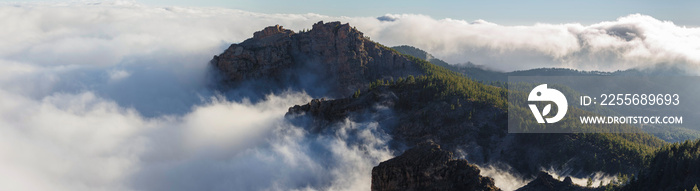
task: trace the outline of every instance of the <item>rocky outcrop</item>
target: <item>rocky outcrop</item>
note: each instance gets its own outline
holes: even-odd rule
[[[294,106],[290,108],[287,114],[287,118],[294,119],[300,116],[305,116],[309,118],[311,123],[303,125],[315,132],[328,128],[332,128],[334,122],[340,122],[347,118],[356,121],[363,121],[352,117],[361,116],[365,113],[377,114],[377,108],[387,108],[392,111],[390,118],[395,122],[387,121],[382,127],[391,135],[393,140],[411,148],[419,143],[430,140],[442,145],[445,150],[452,151],[457,148],[469,153],[472,161],[487,160],[489,156],[485,156],[483,147],[493,144],[491,140],[495,137],[506,136],[507,132],[503,123],[506,116],[497,108],[485,106],[458,98],[451,98],[444,100],[437,100],[433,98],[436,92],[428,88],[423,88],[425,84],[414,83],[397,86],[381,86],[368,91],[363,91],[357,98],[351,97],[330,100],[322,99],[316,99],[307,104]]]
[[[335,96],[342,97],[350,95],[356,90],[365,88],[369,82],[378,79],[388,79],[422,74],[417,65],[393,50],[378,44],[365,37],[363,33],[348,25],[337,22],[324,23],[318,21],[310,31],[297,33],[279,26],[271,26],[254,33],[254,37],[238,44],[233,44],[223,53],[213,58],[212,64],[221,71],[229,82],[240,82],[246,80],[268,80],[276,83],[293,84],[302,88],[319,88],[320,84],[330,88],[318,96]]]
[[[267,27],[261,31],[258,31],[254,33],[253,39],[263,39],[267,37],[279,34],[287,34],[283,36],[287,36],[287,37],[294,33],[293,31],[285,29],[281,26],[277,25],[273,26]]]
[[[580,191],[595,190],[599,190],[603,188],[593,189],[595,188],[588,188],[577,185],[573,183],[571,178],[567,176],[562,182],[554,178],[546,172],[540,172],[537,176],[537,178],[529,183],[525,186],[521,188],[517,189],[517,191],[560,191],[564,190],[571,191]]]
[[[372,169],[372,190],[378,191],[401,190],[488,190],[501,190],[495,187],[495,186],[492,178],[479,176],[480,170],[475,165],[469,164],[465,159],[453,159],[453,153],[440,149],[440,146],[432,142],[426,142],[417,145],[416,147],[408,150],[399,156],[381,163]]]
[[[380,106],[386,108],[393,108],[400,98],[395,94],[384,87],[381,87],[377,90],[367,92],[358,97],[351,97],[329,100],[323,98],[319,99],[312,99],[309,103],[302,105],[297,105],[290,107],[286,115],[287,119],[293,119],[300,116],[310,116],[311,124],[302,125],[311,129],[312,132],[316,132],[330,126],[335,122],[341,121],[347,118],[352,118],[352,114],[358,114],[367,112],[377,114],[377,107],[372,106]]]

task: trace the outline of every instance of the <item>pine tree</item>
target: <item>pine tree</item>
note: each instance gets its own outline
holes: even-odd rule
[[[415,79],[413,75],[409,75],[407,79],[407,83],[411,84],[414,83],[415,83]]]

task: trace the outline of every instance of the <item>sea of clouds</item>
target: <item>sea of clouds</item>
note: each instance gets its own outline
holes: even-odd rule
[[[369,30],[369,35],[387,44],[409,44],[425,50],[450,63],[462,63],[469,61],[495,70],[508,71],[547,67],[560,67],[584,70],[613,71],[634,68],[646,69],[661,65],[665,67],[670,66],[697,71],[700,64],[700,28],[696,27],[677,26],[672,21],[661,21],[646,15],[635,14],[621,17],[614,21],[606,21],[590,25],[584,25],[576,23],[560,24],[539,23],[527,26],[505,26],[481,20],[470,22],[461,20],[447,19],[438,20],[422,15],[386,15],[378,18],[385,21],[379,23],[377,27],[367,26],[375,30]]]
[[[119,1],[106,3],[29,3],[0,5],[0,170],[0,190],[315,190],[369,190],[372,166],[393,156],[386,143],[391,140],[374,121],[347,121],[335,125],[336,131],[312,134],[302,126],[291,124],[284,116],[290,106],[307,103],[311,98],[306,92],[287,91],[258,98],[238,97],[216,88],[216,74],[208,64],[213,55],[221,53],[231,44],[250,38],[254,31],[276,24],[295,30],[307,29],[320,20],[349,22],[374,40],[391,46],[405,44],[416,46],[452,63],[474,62],[498,70],[513,70],[540,67],[568,67],[582,69],[611,70],[654,66],[658,64],[678,64],[684,67],[696,67],[700,62],[700,29],[680,26],[643,15],[631,15],[587,26],[579,24],[538,24],[530,26],[504,26],[484,21],[469,22],[451,19],[436,19],[421,15],[385,15],[381,17],[331,17],[315,14],[265,14],[222,8],[157,7]]]

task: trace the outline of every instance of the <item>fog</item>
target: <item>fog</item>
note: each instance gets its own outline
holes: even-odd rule
[[[480,171],[480,175],[483,176],[490,177],[494,179],[495,186],[505,191],[510,191],[515,190],[524,186],[534,179],[528,179],[521,176],[511,168],[509,166],[502,164],[497,165],[489,165],[479,166]]]
[[[542,169],[556,179],[563,181],[566,176],[571,177],[573,183],[577,185],[585,187],[588,182],[588,178],[591,178],[592,183],[591,186],[593,187],[597,187],[601,185],[605,186],[613,181],[615,181],[618,179],[613,175],[608,174],[601,172],[596,172],[591,174],[586,177],[577,177],[569,175],[568,171],[562,170],[555,170],[551,168],[546,170]]]

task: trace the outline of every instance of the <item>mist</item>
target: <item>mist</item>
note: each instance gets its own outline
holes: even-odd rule
[[[480,175],[483,176],[489,177],[494,179],[495,186],[505,191],[512,191],[522,187],[528,184],[528,183],[534,179],[527,179],[523,177],[518,173],[513,171],[509,166],[502,164],[498,165],[491,165],[479,166],[480,171]]]
[[[496,165],[487,165],[479,166],[481,176],[489,177],[494,179],[494,182],[497,187],[505,191],[516,190],[526,185],[537,177],[527,178],[514,171],[512,168],[504,164],[498,164]],[[547,173],[560,181],[564,181],[564,177],[570,177],[573,183],[586,188],[588,182],[588,178],[591,178],[593,188],[603,185],[604,186],[610,183],[617,180],[615,176],[601,172],[595,172],[583,177],[571,175],[567,170],[555,170],[554,168],[544,169],[543,167],[542,171]]]
[[[577,185],[585,187],[588,182],[588,178],[591,178],[592,183],[592,187],[597,187],[601,185],[604,186],[618,179],[613,175],[601,172],[595,172],[588,175],[584,177],[577,176],[573,176],[566,170],[557,170],[550,168],[543,171],[549,174],[556,179],[563,181],[566,176],[571,178],[573,183]]]

